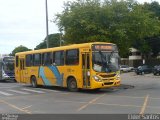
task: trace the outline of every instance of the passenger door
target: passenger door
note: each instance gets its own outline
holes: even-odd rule
[[[83,77],[82,75],[83,81],[83,87],[86,88],[90,87],[90,57],[88,52],[84,52],[83,54],[82,52],[82,73]]]
[[[23,83],[25,82],[25,61],[24,63],[25,60],[21,58],[20,61],[20,82]]]

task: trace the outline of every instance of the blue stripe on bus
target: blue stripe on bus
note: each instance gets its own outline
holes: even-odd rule
[[[56,66],[48,66],[55,76],[56,78],[57,83],[55,84],[62,86],[63,84],[63,74],[60,74],[60,73]]]
[[[49,85],[47,86],[51,85],[50,81],[48,80],[44,72],[44,67],[40,67],[39,70],[39,75],[42,79],[45,85]]]

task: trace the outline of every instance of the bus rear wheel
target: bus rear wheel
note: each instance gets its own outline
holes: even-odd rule
[[[36,88],[38,85],[37,86],[37,81],[35,76],[32,76],[31,79],[31,83],[32,87]]]
[[[69,78],[67,83],[67,87],[69,91],[74,92],[78,91],[76,79],[75,81],[75,78],[71,77],[72,78]]]

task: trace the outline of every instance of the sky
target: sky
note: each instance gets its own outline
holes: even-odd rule
[[[39,43],[43,41],[46,35],[46,28],[45,7],[45,0],[0,0],[0,54],[8,54],[12,52],[15,48],[21,45],[25,46],[30,49],[34,49]],[[49,22],[55,18],[55,14],[60,13],[63,11],[63,6],[64,2],[69,1],[74,1],[72,0],[48,0],[48,17],[49,23],[48,21],[49,27],[49,34],[57,33],[59,32],[58,27],[55,23],[51,22]],[[147,2],[151,2],[151,0],[138,0],[139,3]],[[160,0],[155,0],[158,1],[160,4]]]

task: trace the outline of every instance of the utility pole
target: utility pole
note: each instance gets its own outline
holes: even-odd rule
[[[62,38],[62,34],[60,30],[60,45],[61,47]]]
[[[47,0],[45,0],[45,4],[46,12],[46,44],[47,48],[49,48],[48,35],[48,5]]]

